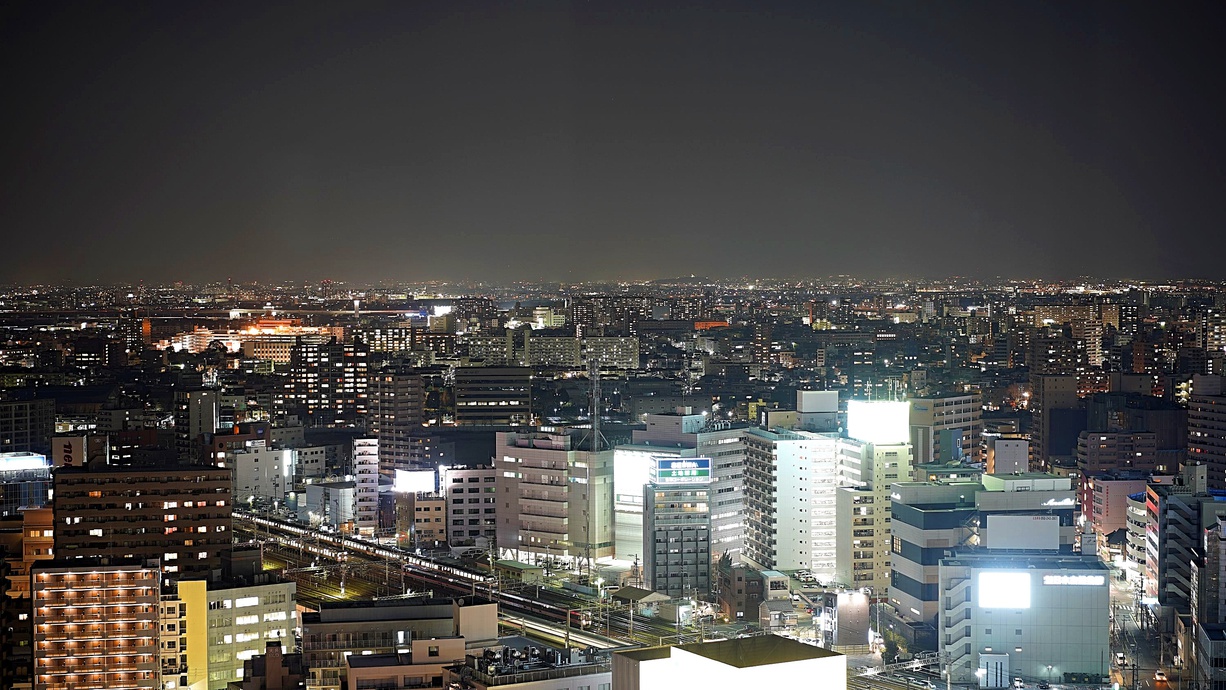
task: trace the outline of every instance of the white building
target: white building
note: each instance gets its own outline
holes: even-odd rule
[[[293,449],[275,449],[264,446],[252,446],[239,450],[226,452],[227,466],[235,469],[234,500],[243,506],[254,502],[283,504],[287,496],[293,489],[294,478],[297,473],[297,451]]]
[[[763,569],[790,571],[808,569],[820,580],[831,581],[835,573],[835,494],[838,484],[838,435],[799,431],[750,429],[744,435],[746,454],[744,478],[746,527],[744,559]]]
[[[375,438],[361,438],[353,440],[353,460],[355,484],[355,526],[360,535],[372,536],[379,527],[378,517],[379,455],[379,441]]]
[[[1109,645],[1109,569],[1095,557],[1082,557],[1064,554],[997,555],[985,552],[960,554],[940,561],[941,614],[938,635],[953,683],[976,683],[985,688],[1010,687],[1014,677],[1029,681],[1098,683],[1108,677],[1112,655]],[[1068,680],[1066,674],[1092,678],[1088,680]]]
[[[336,529],[353,524],[356,514],[356,483],[351,480],[339,480],[309,483],[304,486],[304,491],[298,502],[298,520],[315,528],[325,526]]]
[[[499,432],[496,436],[495,459],[497,497],[505,509],[498,514],[497,541],[499,550],[504,557],[520,560],[553,557],[590,561],[614,555],[613,476],[613,450],[590,451],[590,439],[585,440],[581,431],[565,431],[561,433],[524,432]]]
[[[691,408],[682,407],[670,414],[648,414],[643,417],[648,428],[632,432],[632,443],[616,448],[614,480],[619,524],[619,542],[623,531],[627,532],[627,546],[635,550],[626,553],[619,551],[620,556],[636,553],[641,539],[641,531],[635,531],[631,523],[641,529],[641,522],[635,522],[642,509],[643,487],[648,481],[656,457],[710,458],[712,462],[712,495],[711,512],[713,557],[730,554],[737,558],[743,549],[745,527],[744,492],[745,435],[749,429],[748,425],[713,421],[706,415],[693,413]],[[627,523],[626,531],[620,526]]]
[[[498,515],[496,473],[495,467],[480,466],[476,467],[440,467],[440,491],[447,499],[446,514],[446,532],[448,545],[454,546],[472,546],[484,549],[497,540]]]

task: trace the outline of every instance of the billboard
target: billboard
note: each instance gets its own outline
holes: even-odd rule
[[[707,458],[698,458],[670,459],[656,458],[655,475],[655,484],[674,484],[707,483],[711,482],[711,460]]]
[[[1060,543],[1060,524],[1058,515],[987,515],[986,547],[990,549],[1023,549],[1058,550]]]
[[[437,489],[435,470],[407,470],[395,469],[393,491],[397,493],[435,493]]]
[[[994,571],[979,571],[975,587],[977,604],[980,608],[995,609],[1028,609],[1031,605],[1031,574],[1026,572]]]
[[[53,450],[52,457],[54,467],[85,467],[86,437],[83,435],[73,435],[71,436],[57,436],[53,438],[52,445]]]
[[[910,402],[850,400],[847,406],[847,437],[863,442],[882,445],[910,443]]]

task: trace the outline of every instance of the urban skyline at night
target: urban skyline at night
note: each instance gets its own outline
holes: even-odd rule
[[[650,690],[815,687],[824,690],[1226,690],[1226,262],[1222,262],[1226,92],[1215,86],[1226,57],[1226,4],[1118,2],[466,2],[226,2],[10,2],[0,7],[0,356],[0,687],[4,690]]]

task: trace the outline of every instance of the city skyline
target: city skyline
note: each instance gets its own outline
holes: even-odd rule
[[[1221,95],[1204,87],[1220,57],[1221,8],[1034,4],[931,7],[786,3],[681,8],[631,4],[504,7],[423,3],[387,6],[60,6],[38,3],[9,7],[1,51],[14,102],[0,144],[6,162],[0,212],[9,258],[0,281],[87,283],[318,279],[365,283],[383,281],[644,280],[674,275],[997,276],[1226,277],[1208,246],[1221,216]]]

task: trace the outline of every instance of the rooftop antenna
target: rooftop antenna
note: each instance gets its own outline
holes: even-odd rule
[[[589,362],[589,378],[591,385],[591,420],[592,424],[591,447],[592,452],[599,452],[605,444],[605,440],[600,430],[600,416],[602,395],[600,382],[601,378],[598,359],[592,358]]]

